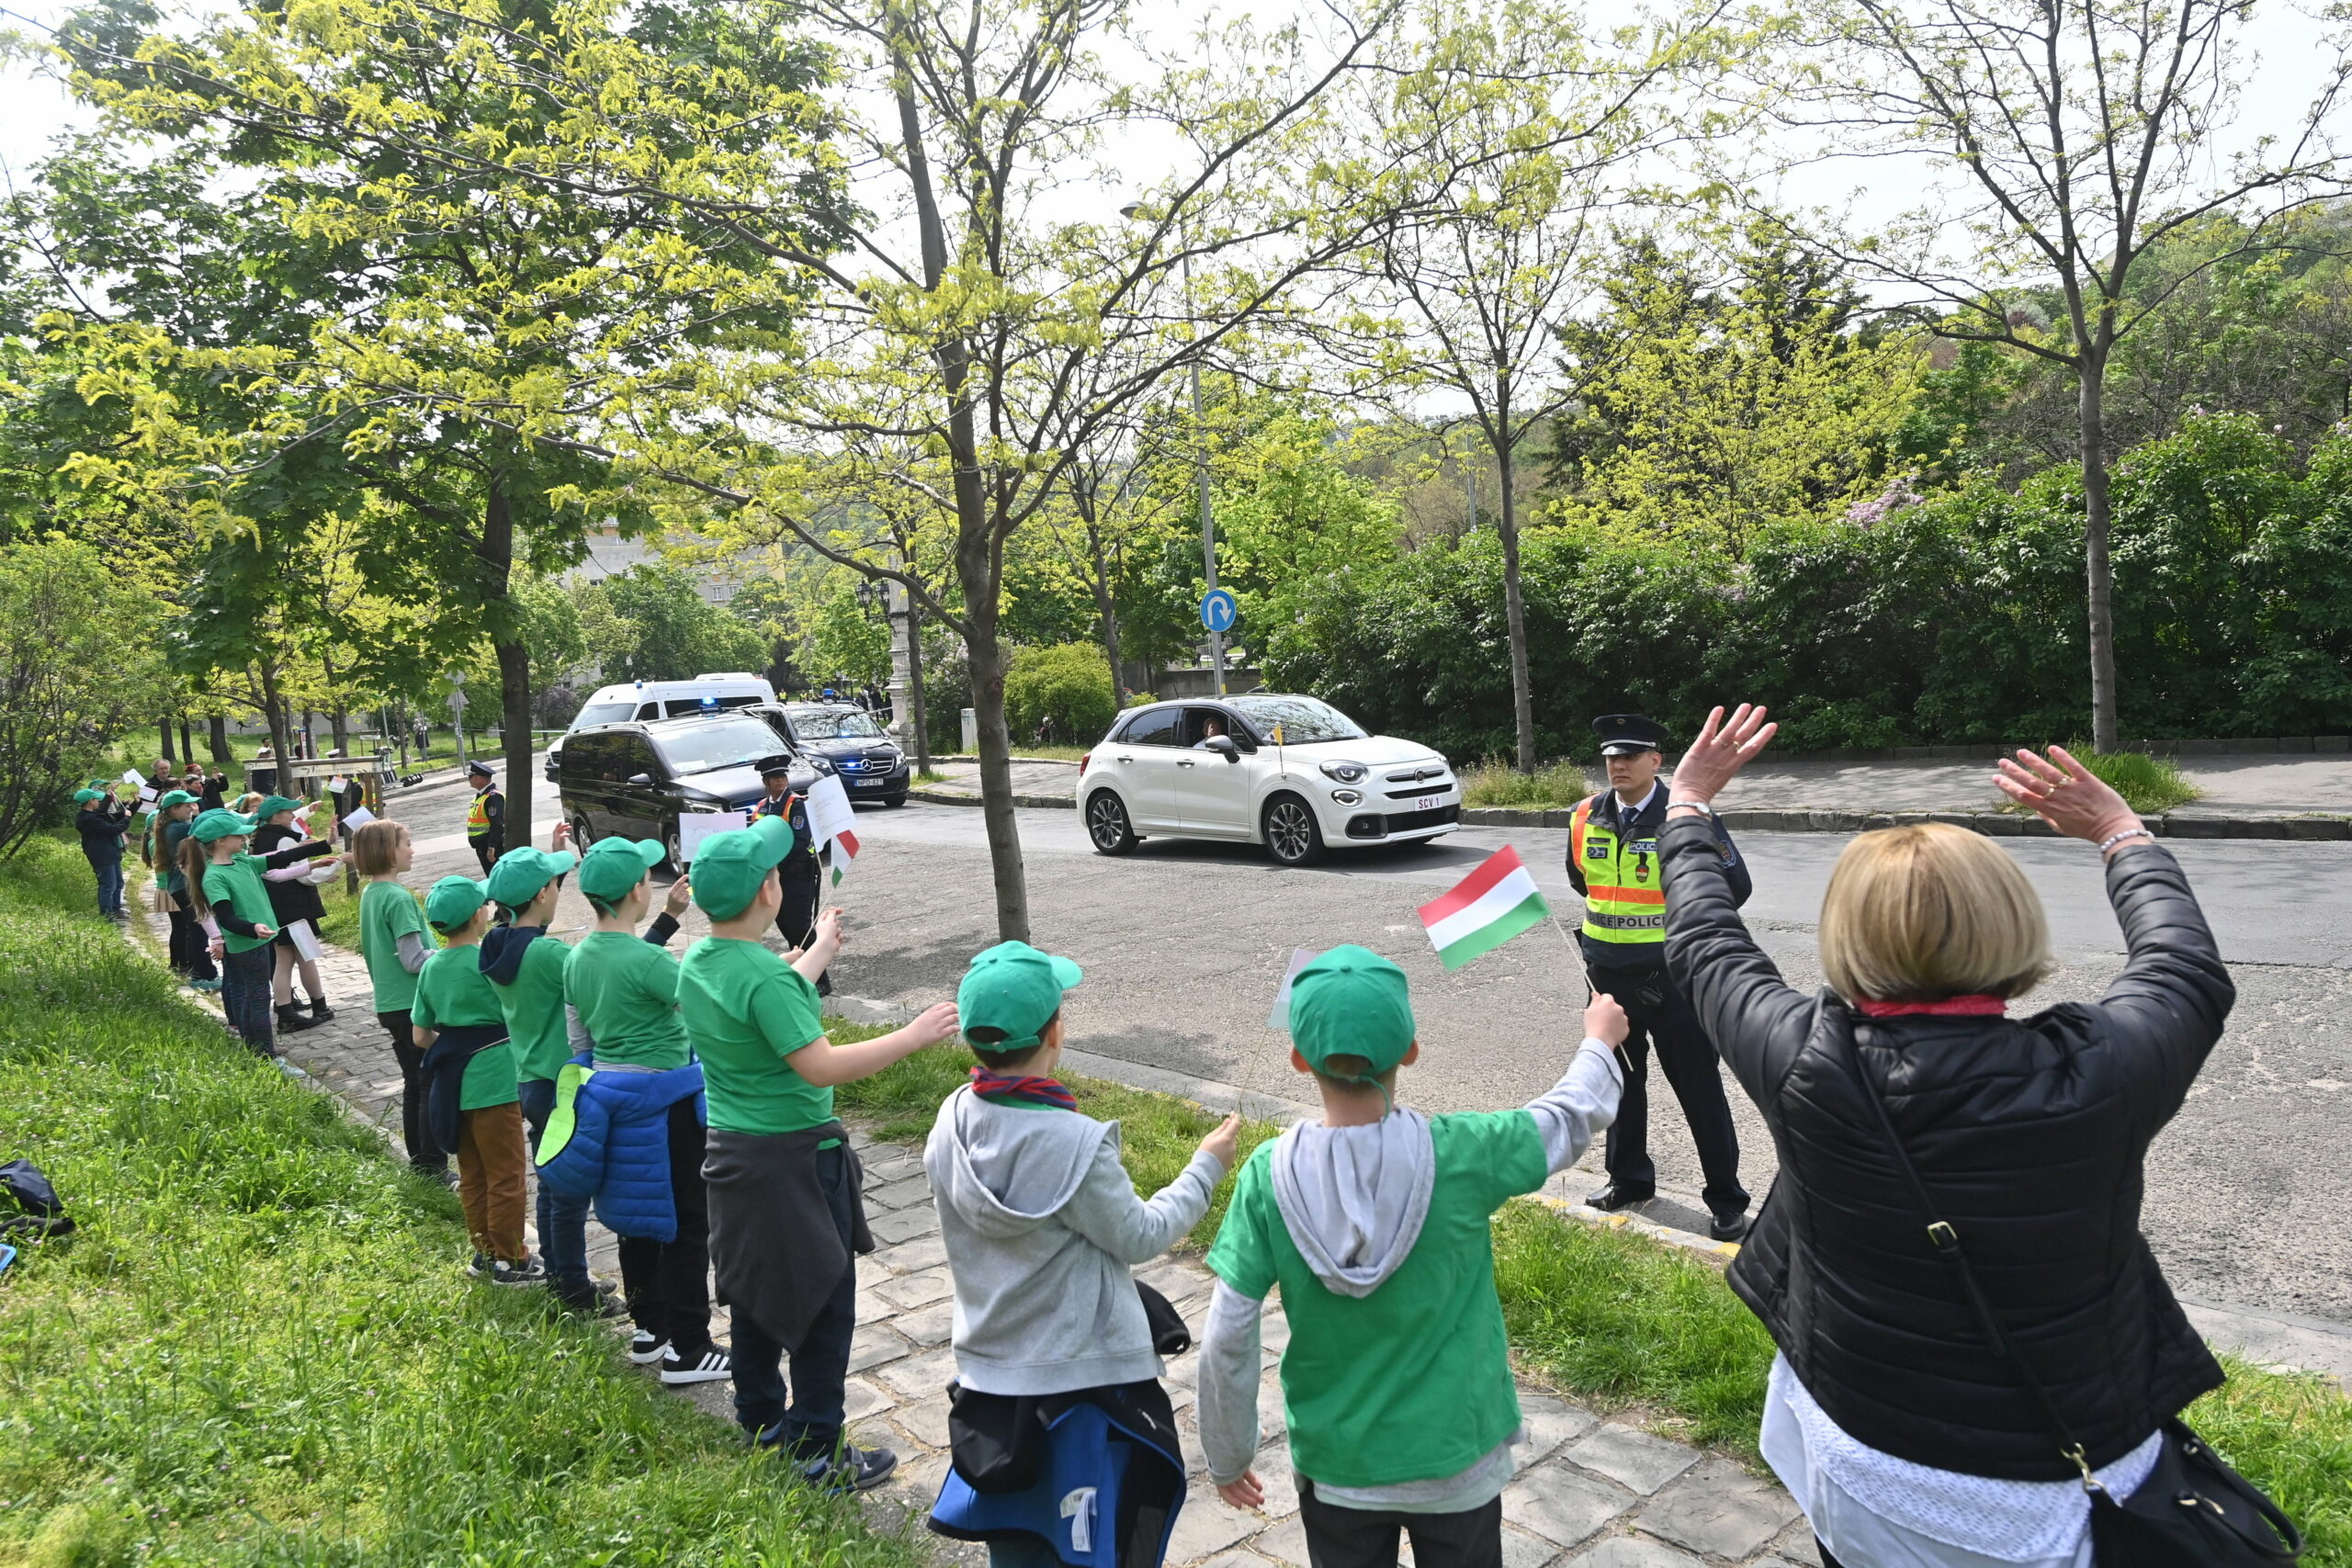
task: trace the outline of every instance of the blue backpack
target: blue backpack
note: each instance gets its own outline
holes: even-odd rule
[[[1159,1568],[1184,1497],[1182,1465],[1171,1418],[1162,1419],[1168,1398],[1156,1382],[1038,1399],[981,1394],[952,1388],[951,1428],[956,1459],[945,1476],[927,1526],[936,1534],[970,1542],[1025,1534],[1049,1544],[1069,1568]],[[981,1490],[964,1472],[976,1454],[982,1457]]]

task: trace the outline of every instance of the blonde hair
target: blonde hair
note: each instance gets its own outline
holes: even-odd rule
[[[379,818],[362,825],[353,833],[352,849],[355,868],[360,874],[372,877],[393,874],[398,846],[408,831],[404,824],[388,818]]]
[[[1863,833],[1848,845],[1833,870],[1822,905],[1818,949],[1826,979],[1848,998],[1886,1001],[1928,1001],[1977,993],[2011,998],[2034,987],[2052,967],[2046,917],[2038,895],[2016,863],[1989,839],[1954,825],[1928,823]]]

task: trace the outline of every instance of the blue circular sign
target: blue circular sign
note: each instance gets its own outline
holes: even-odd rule
[[[1238,620],[1238,603],[1230,592],[1220,588],[1210,590],[1200,604],[1200,618],[1206,628],[1214,632],[1222,633],[1230,629]]]

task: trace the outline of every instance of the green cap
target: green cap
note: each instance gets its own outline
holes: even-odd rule
[[[1042,1030],[1061,1007],[1063,993],[1081,983],[1082,970],[1073,960],[1046,953],[1022,942],[1006,942],[976,955],[958,988],[957,1005],[961,1027],[968,1043],[989,1052],[1018,1050],[1040,1044]],[[990,1037],[975,1038],[982,1031]]]
[[[270,818],[280,812],[300,808],[306,803],[302,800],[272,794],[260,802],[254,811],[254,818],[258,823],[267,822]]]
[[[768,874],[790,854],[796,839],[787,820],[771,815],[744,829],[719,832],[703,840],[693,860],[691,883],[695,903],[714,920],[735,919],[750,907]]]
[[[103,799],[104,795],[102,791],[86,786],[76,791],[73,798],[77,805]]]
[[[165,792],[157,799],[155,809],[160,811],[184,804],[195,804],[198,797],[185,791],[175,789]]]
[[[1335,1055],[1351,1055],[1366,1058],[1374,1076],[1397,1066],[1417,1035],[1406,975],[1396,964],[1356,944],[1343,944],[1323,953],[1297,972],[1292,983],[1288,1026],[1296,1050],[1317,1069]]]
[[[518,910],[533,900],[548,883],[572,870],[580,859],[571,852],[551,852],[526,846],[507,852],[495,862],[483,884],[489,899]]]
[[[213,808],[200,813],[190,825],[190,836],[201,842],[211,842],[229,836],[250,835],[254,827],[253,818],[221,808]]]
[[[667,858],[664,847],[654,840],[632,840],[618,838],[599,840],[587,850],[579,862],[578,886],[582,894],[612,905],[627,896],[650,871]]]
[[[486,902],[488,896],[484,882],[454,874],[439,879],[428,892],[424,906],[425,918],[437,929],[447,931],[463,927]]]

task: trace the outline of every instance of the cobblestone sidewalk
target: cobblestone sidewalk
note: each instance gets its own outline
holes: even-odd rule
[[[1505,1568],[1780,1568],[1818,1564],[1810,1532],[1782,1488],[1700,1450],[1611,1422],[1524,1382],[1521,1397],[1530,1440],[1518,1453],[1521,1470],[1503,1495]],[[902,1456],[897,1478],[866,1499],[876,1524],[918,1529],[947,1465],[946,1384],[953,1374],[951,1289],[935,1212],[916,1150],[854,1135],[865,1164],[868,1214],[878,1251],[858,1261],[859,1291],[847,1409],[854,1440],[891,1446]],[[1271,1309],[1263,1337],[1269,1371],[1261,1386],[1261,1416],[1267,1440],[1255,1463],[1268,1497],[1262,1514],[1232,1510],[1217,1497],[1202,1469],[1192,1407],[1197,1353],[1171,1361],[1168,1380],[1193,1472],[1169,1558],[1171,1568],[1309,1568],[1286,1446],[1279,1383],[1271,1369],[1288,1336],[1278,1309]],[[356,953],[329,946],[321,965],[336,1019],[280,1039],[281,1055],[397,1144],[400,1077],[371,1011],[364,964]],[[1194,1259],[1168,1259],[1142,1273],[1196,1325],[1204,1318],[1212,1276]],[[680,1391],[716,1417],[731,1421],[731,1384],[720,1382]],[[616,1239],[591,1219],[591,1267],[616,1280]],[[940,1559],[980,1562],[979,1549],[932,1539]],[[147,916],[155,936],[165,935],[162,916]],[[725,1342],[723,1308],[714,1327]]]

